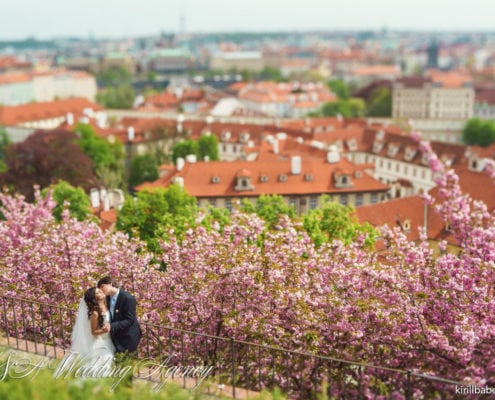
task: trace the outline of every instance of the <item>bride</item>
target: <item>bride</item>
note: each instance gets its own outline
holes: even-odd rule
[[[71,351],[86,359],[92,360],[96,364],[100,366],[112,366],[115,349],[108,331],[105,327],[110,321],[110,313],[108,309],[104,293],[99,289],[95,287],[91,287],[84,293],[84,297],[80,301],[78,313],[71,337]]]

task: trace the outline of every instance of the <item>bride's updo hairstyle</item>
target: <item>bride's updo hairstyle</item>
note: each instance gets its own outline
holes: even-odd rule
[[[87,289],[85,293],[84,294],[84,300],[87,306],[88,312],[88,319],[89,319],[95,310],[98,314],[98,325],[99,327],[103,326],[103,316],[101,315],[101,311],[96,298],[96,287],[92,287],[88,289]]]

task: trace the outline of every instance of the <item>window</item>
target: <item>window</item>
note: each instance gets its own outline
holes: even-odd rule
[[[373,204],[378,202],[378,194],[376,193],[372,193],[371,196],[370,202]]]
[[[230,198],[226,198],[228,199],[225,199],[225,208],[228,209],[229,212],[232,212],[232,200]]]
[[[400,146],[395,143],[391,143],[388,145],[387,154],[390,157],[395,157],[397,154]]]
[[[251,178],[248,176],[242,176],[240,177],[236,177],[237,182],[235,187],[234,190],[239,191],[254,190],[254,186],[251,182]]]
[[[286,182],[288,178],[287,179],[287,175],[283,174],[282,173],[279,177],[280,182]]]
[[[295,208],[297,207],[297,198],[293,196],[291,196],[289,200],[289,205]]]
[[[343,205],[347,205],[348,203],[348,195],[346,194],[342,194],[340,197],[340,203]]]
[[[316,196],[311,196],[310,199],[310,203],[309,205],[310,209],[316,209],[317,207],[318,200]]]
[[[421,162],[423,163],[421,164],[428,165],[429,165],[429,159],[428,154],[424,153],[426,154],[423,154]]]
[[[260,182],[268,182],[268,176],[264,174],[263,173],[260,177]]]
[[[211,180],[211,182],[217,184],[215,183],[220,183],[220,177],[218,176],[213,176]]]
[[[358,193],[357,195],[356,193],[355,204],[357,206],[361,206],[363,203],[363,195],[362,193]]]
[[[216,207],[216,199],[214,198],[212,198],[208,200],[210,205],[213,207]]]

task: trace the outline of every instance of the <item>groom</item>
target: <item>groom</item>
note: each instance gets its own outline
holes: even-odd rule
[[[111,317],[111,322],[104,327],[110,334],[116,349],[116,353],[131,353],[136,352],[141,335],[141,330],[136,317],[136,299],[129,293],[120,288],[114,286],[111,278],[107,276],[102,278],[98,281],[97,286],[106,295],[107,303]]]

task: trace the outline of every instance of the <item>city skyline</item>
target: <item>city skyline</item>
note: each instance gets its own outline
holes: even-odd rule
[[[495,3],[489,0],[475,0],[461,4],[454,4],[445,0],[430,1],[422,0],[406,3],[387,0],[366,1],[362,0],[349,0],[344,3],[321,0],[306,0],[303,8],[301,2],[292,0],[273,0],[269,2],[259,0],[243,1],[212,0],[205,2],[198,0],[169,1],[145,0],[138,2],[127,0],[108,0],[104,1],[88,0],[81,2],[63,2],[59,0],[21,0],[13,1],[9,0],[3,7],[0,17],[0,40],[12,40],[30,37],[45,39],[60,37],[80,37],[111,38],[155,35],[161,32],[182,32],[273,31],[344,30],[377,30],[386,28],[391,30],[476,31],[495,31],[492,16],[495,12]]]

